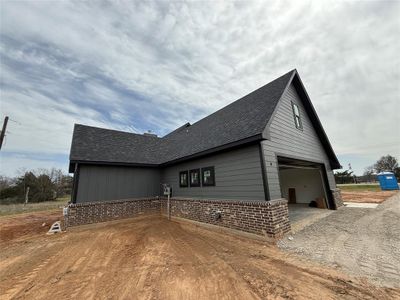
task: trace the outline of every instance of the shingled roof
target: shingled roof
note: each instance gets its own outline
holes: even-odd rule
[[[156,165],[160,162],[158,153],[161,145],[161,139],[154,136],[130,133],[107,129],[75,124],[70,155],[70,161],[108,162],[109,163],[121,163]]]
[[[289,84],[296,77],[296,83],[302,85],[296,70],[292,70],[284,75],[193,124],[187,123],[162,138],[99,128],[76,124],[74,130],[70,156],[70,172],[75,162],[105,163],[135,165],[142,165],[155,166],[168,164],[244,144],[259,141],[266,138],[263,134],[279,100]],[[321,129],[316,131],[321,134],[322,142],[326,141],[328,155],[333,153],[332,162],[339,164],[312,106],[310,101],[310,113],[315,115],[313,119]],[[304,89],[304,97],[309,100]]]

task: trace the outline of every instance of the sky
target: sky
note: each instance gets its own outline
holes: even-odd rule
[[[242,1],[238,2],[206,1],[187,2],[177,1],[81,2],[65,1],[0,1],[0,117],[10,116],[4,144],[0,153],[0,175],[14,176],[25,170],[56,167],[67,172],[73,125],[77,123],[138,133],[149,131],[162,136],[187,122],[194,122],[295,68],[299,73],[340,162],[347,169],[349,162],[357,175],[383,155],[390,154],[400,159],[400,1]]]

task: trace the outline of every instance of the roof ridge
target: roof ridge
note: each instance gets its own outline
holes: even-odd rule
[[[160,137],[153,135],[148,135],[137,133],[125,131],[118,130],[114,129],[104,128],[96,126],[80,124],[79,123],[75,123],[74,125],[74,129],[79,126],[81,127],[85,127],[92,128],[98,130],[112,131],[114,132],[128,134],[140,136],[152,138],[162,139]]]
[[[164,138],[180,131],[183,129],[188,127],[192,125],[190,124],[192,123],[188,122],[183,125],[170,132],[162,137],[163,138]]]
[[[190,127],[192,128],[198,124],[199,123],[213,116],[219,112],[242,100],[246,100],[244,98],[251,94],[256,93],[261,90],[265,89],[266,87],[275,83],[281,79],[289,74],[297,71],[296,69],[292,69],[292,70],[267,83],[253,91],[247,93],[243,96],[236,100],[226,105],[214,112],[191,124]],[[163,137],[167,137],[170,134],[177,131],[179,129],[183,128],[183,126],[181,126]],[[283,91],[282,93],[281,97],[283,95]],[[287,87],[288,86],[284,87],[287,88]],[[291,78],[293,77],[292,75]]]

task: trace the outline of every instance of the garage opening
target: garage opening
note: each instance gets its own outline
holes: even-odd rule
[[[303,219],[317,219],[321,216],[325,215],[325,213],[331,206],[329,190],[327,188],[327,181],[325,169],[323,164],[283,157],[278,157],[279,175],[282,197],[287,199],[289,204],[289,218],[292,224],[299,221],[303,221]]]

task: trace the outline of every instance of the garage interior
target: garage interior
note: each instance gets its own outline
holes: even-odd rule
[[[294,159],[288,158],[278,157],[279,175],[282,197],[288,200],[289,214],[289,218],[292,224],[307,218],[317,218],[320,216],[324,215],[329,207],[329,200],[324,175],[326,178],[325,170],[322,164]]]

